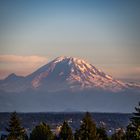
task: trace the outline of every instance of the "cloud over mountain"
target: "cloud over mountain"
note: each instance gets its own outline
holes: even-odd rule
[[[26,75],[30,73],[32,71],[36,69],[41,65],[44,65],[48,60],[48,58],[46,57],[35,55],[24,56],[18,55],[0,55],[0,68],[1,66],[0,77],[1,79],[5,78],[9,73],[17,73],[19,75]]]
[[[13,55],[0,55],[0,62],[13,63],[31,63],[46,62],[47,60],[47,58],[45,57],[35,55],[27,56]]]

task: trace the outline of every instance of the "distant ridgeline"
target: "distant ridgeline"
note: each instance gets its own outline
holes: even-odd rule
[[[0,119],[1,124],[0,126],[5,127],[5,131],[2,127],[3,130],[1,135],[1,140],[6,140],[4,139],[11,140],[15,139],[18,140],[53,140],[87,140],[85,139],[91,140],[95,140],[93,139],[100,140],[140,140],[140,103],[139,106],[135,108],[136,112],[132,114],[124,114],[102,113],[67,113],[19,113],[19,115],[15,112],[14,111],[11,115],[8,113],[1,113],[0,116],[1,121]],[[21,126],[23,122],[24,127]],[[8,119],[11,119],[9,121],[8,123]],[[21,120],[19,118],[20,116]]]

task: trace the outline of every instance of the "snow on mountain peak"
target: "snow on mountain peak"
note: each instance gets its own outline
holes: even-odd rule
[[[62,61],[69,61],[69,63],[75,62],[73,63],[79,63],[83,62],[83,60],[75,57],[69,57],[65,56],[62,56],[58,57],[52,61],[55,63]]]

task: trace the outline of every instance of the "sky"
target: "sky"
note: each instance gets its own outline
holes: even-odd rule
[[[102,70],[116,78],[134,81],[140,81],[140,9],[140,0],[69,0],[0,0],[0,79],[3,79],[11,73],[15,73],[18,75],[22,75],[26,76],[34,71],[38,68],[59,56],[69,56],[81,58],[86,60]]]

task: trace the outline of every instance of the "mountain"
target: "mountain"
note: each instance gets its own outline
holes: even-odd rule
[[[112,77],[106,74],[92,65],[83,60],[77,58],[69,57],[58,57],[29,75],[24,77],[15,75],[16,74],[11,74],[5,79],[0,81],[0,111],[14,111],[31,112],[62,111],[70,111],[74,110],[79,111],[109,112],[132,112],[138,101],[140,101],[140,88],[139,84],[133,83],[125,83],[115,79]]]
[[[6,78],[5,79],[0,81],[0,90],[8,92],[12,92],[15,91],[16,92],[24,90],[25,87],[24,87],[22,83],[23,83],[24,79],[24,77],[22,76],[17,76],[17,75],[13,73],[11,74]]]
[[[92,89],[117,92],[124,90],[130,87],[133,87],[134,84],[126,84],[120,81],[113,78],[113,77],[106,74],[92,65],[81,59],[70,57],[59,57],[45,65],[40,68],[31,74],[25,77],[18,76],[14,74],[9,75],[9,76],[0,83],[0,90],[8,92],[21,92],[31,90],[54,92],[67,90],[76,91],[88,89]]]
[[[87,88],[101,89],[106,90],[117,91],[121,90],[127,86],[123,83],[112,78],[111,76],[107,75],[103,72],[94,67],[93,65],[89,64],[83,60],[75,58],[69,57],[58,57],[49,63],[26,77],[21,77],[14,74],[10,74],[0,85],[0,89],[6,91],[19,92],[30,89],[35,90],[36,90],[57,91],[69,89],[70,90],[81,90]]]
[[[38,70],[26,78],[31,79],[32,87],[35,88],[45,88],[49,90],[58,90],[69,89],[76,90],[88,88],[93,88],[106,90],[117,91],[121,90],[127,86],[123,83],[114,79],[110,76],[99,70],[92,65],[88,63],[83,60],[77,58],[69,57],[59,57],[52,61],[48,64],[42,67]]]

